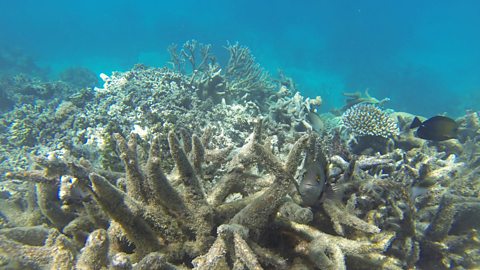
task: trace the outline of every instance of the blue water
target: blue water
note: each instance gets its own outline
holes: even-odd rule
[[[274,75],[280,68],[295,80],[304,95],[322,95],[326,109],[343,105],[342,92],[368,91],[378,98],[390,97],[392,101],[386,105],[396,110],[428,116],[445,112],[454,116],[462,115],[467,109],[480,110],[480,1],[315,1],[311,0],[293,1],[284,0],[276,1],[217,1],[129,1],[125,0],[107,1],[68,1],[0,0],[0,50],[14,50],[30,56],[34,64],[50,70],[49,75],[53,78],[64,69],[73,66],[87,67],[97,73],[128,69],[139,62],[154,66],[163,66],[168,61],[167,46],[173,43],[181,44],[187,40],[196,39],[203,43],[212,43],[220,52],[227,41],[238,42],[251,48],[258,61]],[[9,69],[0,62],[0,70]]]

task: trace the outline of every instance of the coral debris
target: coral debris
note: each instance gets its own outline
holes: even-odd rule
[[[102,75],[104,86],[93,90],[65,90],[65,95],[53,100],[42,94],[53,87],[69,87],[61,83],[42,83],[32,80],[4,82],[9,100],[17,102],[18,106],[2,115],[0,130],[2,179],[0,183],[0,267],[7,269],[421,269],[475,268],[480,264],[479,244],[480,210],[480,129],[478,113],[471,112],[459,120],[459,138],[443,142],[430,142],[417,139],[407,127],[413,117],[405,113],[388,114],[368,103],[383,103],[368,95],[351,94],[342,119],[331,114],[312,115],[321,104],[321,98],[308,99],[296,92],[294,83],[284,76],[276,81],[258,65],[248,49],[237,44],[226,46],[231,58],[224,68],[216,61],[208,46],[191,40],[178,50],[174,45],[170,49],[173,67],[158,69],[139,65],[127,72]],[[20,87],[26,91],[12,94]]]

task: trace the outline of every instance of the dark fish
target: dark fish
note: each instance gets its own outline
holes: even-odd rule
[[[312,206],[316,204],[321,197],[325,190],[327,182],[327,172],[328,164],[325,156],[323,152],[320,148],[313,145],[312,149],[308,151],[304,161],[303,168],[303,174],[299,182],[298,189],[302,199],[302,204],[305,206]]]
[[[315,162],[310,164],[305,168],[306,170],[305,174],[302,180],[299,184],[299,191],[302,198],[303,204],[307,206],[311,206],[315,204],[319,200],[321,196],[324,191],[326,183],[326,178],[327,178],[325,170],[320,163]]]
[[[420,121],[418,117],[415,117],[410,126],[410,129],[414,128],[418,128],[415,134],[417,137],[428,140],[437,141],[442,141],[454,138],[457,136],[458,128],[458,124],[452,119],[447,117],[441,116],[435,116],[423,122]]]

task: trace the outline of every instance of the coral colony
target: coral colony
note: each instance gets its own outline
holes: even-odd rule
[[[409,127],[414,115],[383,109],[387,100],[379,101],[365,93],[347,93],[347,105],[333,113],[318,114],[322,101],[320,97],[306,98],[300,95],[291,79],[282,74],[275,80],[258,65],[248,48],[232,43],[226,47],[231,58],[222,66],[210,52],[212,46],[190,41],[180,47],[170,46],[171,67],[153,68],[137,65],[131,71],[100,75],[104,82],[103,88],[74,88],[91,78],[86,70],[69,70],[64,82],[46,82],[21,76],[1,82],[9,102],[18,104],[1,116],[0,191],[0,265],[2,269],[449,269],[467,269],[480,265],[480,123],[478,113],[470,112],[455,121],[459,126],[456,138],[439,142],[417,138]],[[58,93],[55,98],[49,98],[52,91]]]

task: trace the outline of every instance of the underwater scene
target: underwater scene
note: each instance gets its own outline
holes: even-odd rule
[[[147,269],[233,269],[237,270],[282,269],[360,269],[480,269],[480,1],[293,1],[289,0],[269,1],[184,0],[180,1],[60,1],[0,1],[0,269]]]

